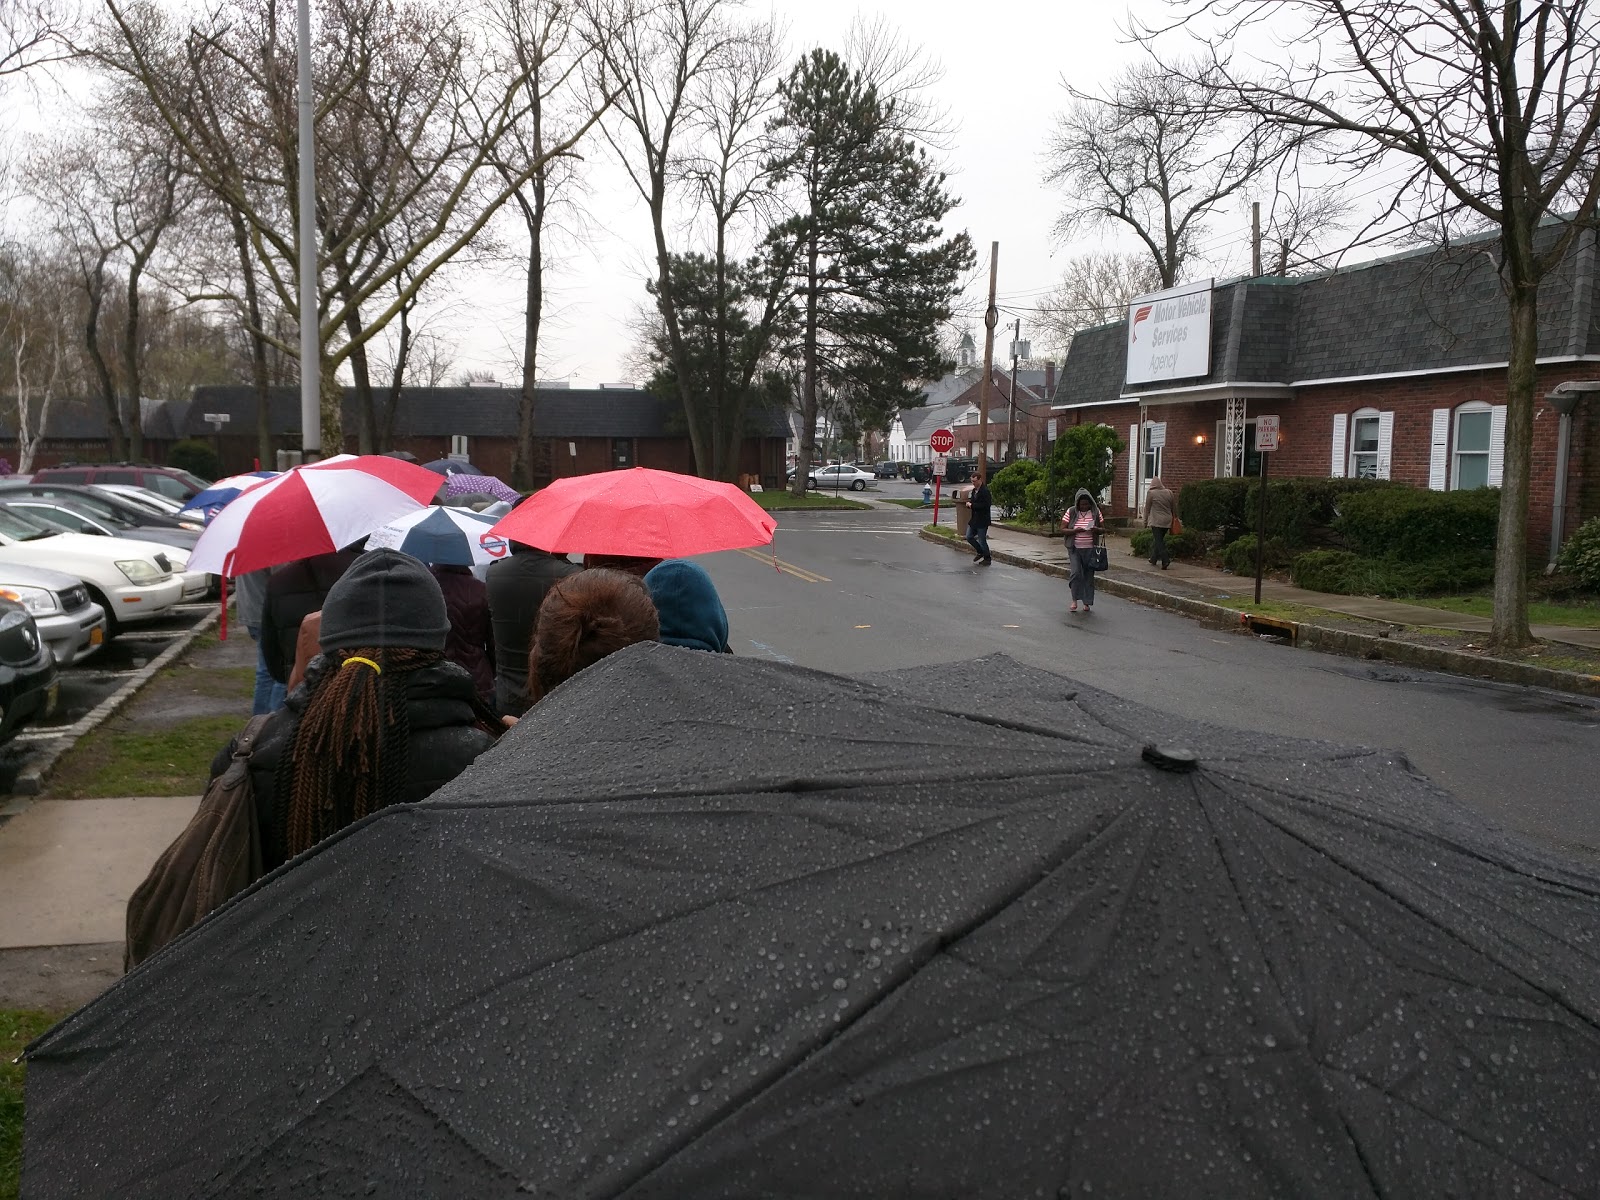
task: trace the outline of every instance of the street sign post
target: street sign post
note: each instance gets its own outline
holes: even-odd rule
[[[1254,603],[1261,604],[1267,503],[1267,489],[1269,454],[1276,451],[1279,447],[1280,419],[1278,415],[1263,415],[1256,418],[1256,446],[1260,459],[1260,493],[1258,517]]]
[[[940,493],[943,479],[947,472],[948,457],[946,451],[940,451],[933,457],[932,468],[934,483],[934,506],[933,523],[937,527],[939,519]],[[938,430],[930,438],[930,447],[943,435],[944,440],[939,443],[953,448],[954,440],[953,435],[947,430]]]

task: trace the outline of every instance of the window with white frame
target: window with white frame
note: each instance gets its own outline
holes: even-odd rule
[[[1469,490],[1489,486],[1491,473],[1490,467],[1493,414],[1489,403],[1472,402],[1461,406],[1455,411],[1452,463],[1451,486],[1452,490]]]
[[[450,457],[465,459],[469,457],[468,446],[468,437],[464,435],[451,435],[451,442]]]
[[[1145,429],[1144,464],[1143,484],[1148,485],[1149,481],[1160,476],[1162,472],[1163,446],[1153,446],[1149,443],[1153,440],[1151,435],[1155,428],[1155,423],[1147,421]]]
[[[1379,479],[1380,437],[1381,416],[1376,409],[1363,409],[1352,415],[1350,425],[1350,444],[1348,474],[1350,478]]]

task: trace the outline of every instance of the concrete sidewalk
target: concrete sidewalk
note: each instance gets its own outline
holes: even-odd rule
[[[1432,607],[1374,598],[1333,595],[1315,592],[1270,580],[1263,580],[1262,599],[1323,609],[1349,616],[1397,626],[1415,626],[1471,633],[1490,633],[1491,620]],[[1254,580],[1207,567],[1176,561],[1165,572],[1132,552],[1128,537],[1114,534],[1105,538],[1112,573],[1134,577],[1144,585],[1197,599],[1254,596]],[[1067,554],[1062,540],[993,527],[989,535],[990,548],[1033,562],[1067,569]],[[1533,635],[1543,640],[1600,651],[1600,628],[1579,628],[1541,624],[1532,626]]]

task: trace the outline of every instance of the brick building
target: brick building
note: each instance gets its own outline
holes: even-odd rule
[[[535,424],[535,487],[563,477],[637,466],[694,474],[694,458],[680,407],[641,390],[548,388],[539,390]],[[411,452],[421,463],[451,456],[465,457],[490,474],[509,480],[514,451],[520,391],[513,388],[485,387],[404,388],[394,422],[395,436],[385,448]],[[255,391],[248,386],[199,387],[178,423],[181,436],[202,438],[217,447],[227,472],[249,470],[257,453]],[[782,487],[784,476],[785,413],[752,413],[750,434],[744,443],[739,473],[759,476],[766,487]],[[275,449],[295,450],[300,446],[299,394],[297,389],[273,388],[268,406]],[[352,389],[346,389],[345,422],[347,452],[356,450],[356,418]],[[207,421],[207,414],[228,416],[223,424]]]
[[[1205,373],[1129,384],[1129,359],[1155,297],[1136,302],[1137,326],[1131,334],[1127,320],[1077,333],[1067,356],[1054,409],[1066,425],[1095,421],[1113,426],[1131,448],[1117,455],[1109,512],[1123,517],[1136,512],[1150,477],[1159,473],[1174,489],[1191,480],[1260,472],[1254,434],[1259,415],[1279,415],[1283,434],[1270,470],[1276,476],[1371,476],[1442,490],[1500,485],[1503,462],[1509,341],[1505,303],[1497,275],[1494,239],[1482,238],[1302,278],[1247,278],[1212,286]],[[1542,558],[1553,534],[1600,513],[1600,394],[1580,386],[1600,380],[1600,289],[1595,233],[1589,230],[1540,290],[1539,359],[1529,526],[1531,551]],[[1559,523],[1554,520],[1562,406],[1571,410],[1565,502]],[[1549,396],[1563,384],[1577,396],[1553,403]]]

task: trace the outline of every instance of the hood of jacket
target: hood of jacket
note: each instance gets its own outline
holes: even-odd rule
[[[1090,499],[1092,511],[1096,514],[1097,520],[1101,517],[1100,506],[1088,489],[1079,487],[1075,494],[1069,512],[1078,509],[1078,499],[1086,497]]]
[[[665,644],[720,653],[731,652],[728,644],[729,624],[725,609],[708,574],[698,564],[685,560],[668,560],[651,569],[643,578],[659,613],[660,641]]]

